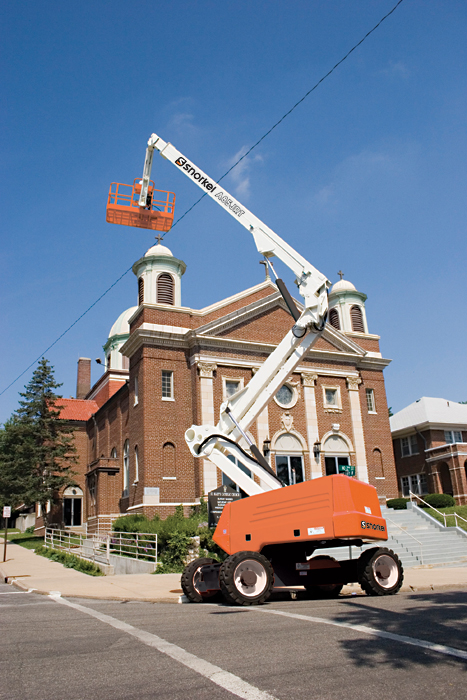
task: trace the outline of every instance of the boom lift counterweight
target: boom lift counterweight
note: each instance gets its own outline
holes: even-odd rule
[[[387,539],[387,531],[374,486],[340,475],[334,475],[284,487],[259,450],[247,436],[248,428],[321,336],[326,324],[328,279],[222,187],[191,162],[172,145],[154,134],[149,138],[137,205],[140,213],[146,210],[148,197],[154,197],[154,184],[150,179],[154,151],[158,150],[164,158],[170,161],[250,232],[258,250],[269,261],[275,255],[295,273],[297,287],[304,300],[302,312],[297,307],[281,279],[275,281],[294,320],[294,325],[246,386],[221,405],[218,425],[193,425],[185,432],[185,440],[193,456],[208,459],[250,496],[225,506],[212,539],[229,555],[222,564],[206,558],[197,560],[187,566],[182,576],[182,589],[192,602],[202,602],[221,593],[226,602],[246,605],[263,603],[270,595],[273,585],[302,585],[313,596],[336,596],[345,583],[357,581],[369,595],[388,595],[396,593],[402,585],[403,573],[399,559],[391,550],[379,547],[368,549],[356,560],[338,561],[328,556],[312,556],[315,550]],[[251,478],[236,464],[237,460],[254,474]],[[249,453],[238,444],[243,437],[249,444]],[[133,191],[132,208],[136,203],[136,195]]]

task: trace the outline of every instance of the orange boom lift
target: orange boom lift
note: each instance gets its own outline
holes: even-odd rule
[[[134,182],[128,201],[122,204],[118,197],[120,185],[112,185],[107,210],[112,222],[157,229],[173,215],[174,194],[165,192],[164,206],[155,213],[152,207],[156,190],[150,178],[153,155],[156,149],[179,169],[251,233],[258,251],[264,256],[293,319],[293,326],[246,386],[238,391],[221,405],[218,425],[193,425],[185,432],[185,440],[193,456],[210,460],[250,497],[225,505],[212,539],[229,555],[222,563],[208,558],[197,559],[185,568],[181,582],[185,595],[193,602],[203,602],[220,596],[230,604],[250,605],[264,603],[269,597],[274,585],[303,586],[310,595],[317,597],[337,596],[345,583],[359,582],[368,595],[393,595],[400,589],[403,579],[401,562],[393,551],[378,545],[365,550],[358,559],[339,561],[328,555],[314,556],[316,550],[355,546],[387,540],[387,530],[375,489],[367,483],[344,475],[333,475],[285,486],[247,433],[249,427],[321,336],[326,324],[328,279],[236,199],[171,145],[154,134],[149,138],[142,180]],[[297,287],[304,299],[303,310],[299,310],[282,280],[277,277],[271,260],[275,255],[295,273]],[[239,445],[242,438],[248,444],[247,450]]]

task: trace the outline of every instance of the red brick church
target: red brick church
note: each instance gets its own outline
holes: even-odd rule
[[[77,527],[85,523],[92,529],[99,519],[124,513],[168,516],[178,504],[193,505],[204,495],[227,480],[211,462],[192,458],[183,436],[190,424],[217,423],[221,402],[246,384],[293,324],[279,291],[269,277],[252,287],[200,310],[181,305],[181,286],[186,264],[160,243],[150,248],[132,267],[137,280],[138,304],[124,311],[112,325],[105,347],[104,375],[91,387],[91,359],[79,359],[76,399],[64,399],[62,416],[74,425],[79,458],[77,486],[66,490],[63,496],[63,519],[66,526]],[[322,337],[273,398],[250,429],[251,436],[286,483],[294,483],[336,473],[341,465],[355,465],[357,478],[375,486],[381,501],[398,495],[383,372],[389,361],[381,356],[378,336],[369,332],[365,309],[366,296],[343,278],[331,288],[329,322]]]

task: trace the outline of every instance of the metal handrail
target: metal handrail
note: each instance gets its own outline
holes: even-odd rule
[[[385,517],[385,520],[390,522],[397,527],[403,532],[408,535],[419,544],[420,548],[420,555],[421,563],[423,566],[423,546],[422,542],[421,542],[410,533],[399,525],[399,524],[393,521],[389,518]]]
[[[101,535],[85,535],[53,528],[46,528],[44,545],[61,550],[95,562],[104,560],[110,565],[110,554],[122,557],[129,557],[139,560],[153,561],[155,570],[157,566],[157,534],[153,533],[112,532]]]
[[[456,513],[443,513],[431,505],[419,496],[420,495],[415,494],[409,490],[410,499],[412,502],[412,496],[416,498],[426,505],[429,508],[433,510],[441,516],[443,517],[444,521],[444,527],[447,527],[446,520],[447,517],[455,517],[456,527],[458,527],[457,522],[458,518],[467,523],[466,519]]]

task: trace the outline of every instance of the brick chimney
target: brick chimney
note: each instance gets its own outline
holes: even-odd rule
[[[91,387],[91,358],[79,358],[78,363],[77,378],[76,399],[84,399],[89,392]]]

